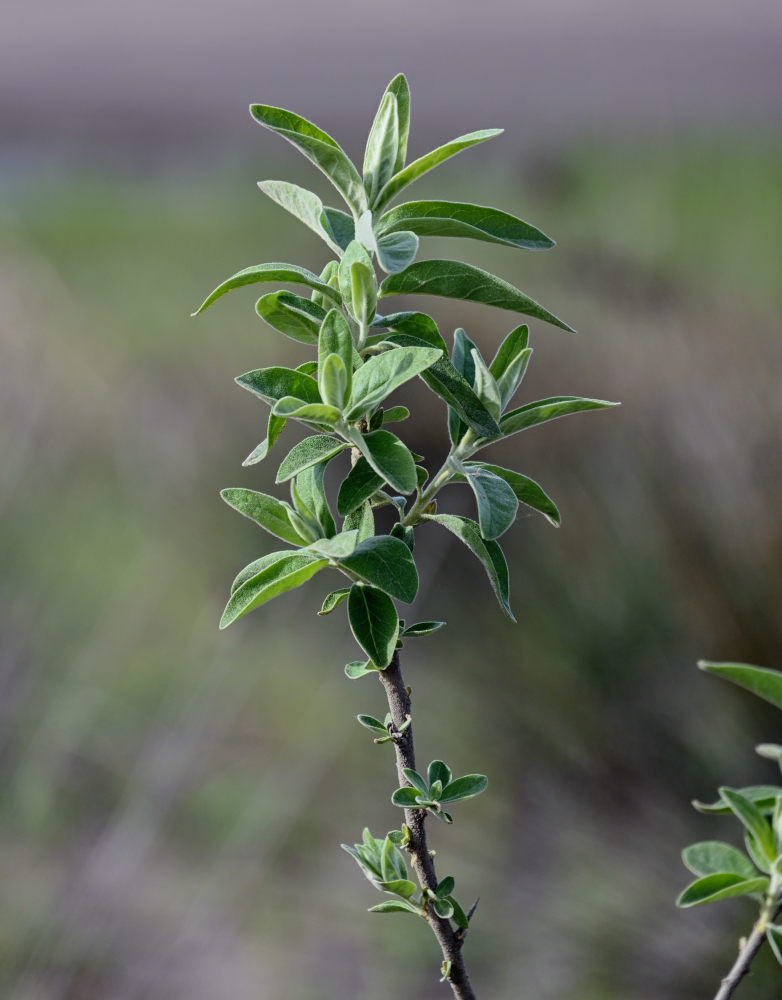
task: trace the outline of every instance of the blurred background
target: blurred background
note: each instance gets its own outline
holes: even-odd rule
[[[608,0],[359,3],[156,2],[5,0],[0,45],[0,625],[0,878],[0,993],[16,1000],[391,1000],[403,988],[421,1000],[445,996],[434,939],[407,917],[365,915],[379,897],[337,845],[397,826],[391,755],[353,721],[357,711],[383,715],[382,690],[369,679],[349,683],[342,665],[358,655],[341,614],[315,618],[330,581],[320,578],[220,634],[216,626],[233,573],[275,541],[224,507],[217,492],[229,484],[274,492],[274,464],[242,469],[239,463],[264,435],[266,408],[232,383],[235,374],[273,363],[301,363],[307,350],[266,328],[253,312],[253,291],[235,293],[196,321],[188,314],[221,279],[252,262],[287,260],[321,270],[328,250],[255,189],[257,179],[293,179],[332,199],[326,181],[289,146],[249,120],[250,100],[291,107],[336,136],[358,158],[381,92],[395,72],[407,73],[413,93],[412,155],[471,130],[502,125],[506,134],[445,164],[412,194],[494,204],[539,226],[560,243],[550,254],[428,240],[423,254],[464,257],[511,280],[578,328],[577,336],[535,324],[533,362],[518,401],[562,393],[622,400],[622,408],[548,423],[485,454],[538,480],[561,505],[562,528],[525,515],[506,537],[517,627],[503,619],[472,557],[436,529],[418,533],[423,585],[411,617],[448,620],[439,637],[406,643],[405,669],[418,715],[418,755],[491,775],[490,791],[431,832],[441,873],[454,873],[461,902],[482,898],[466,948],[478,995],[499,1000],[683,1000],[711,996],[754,912],[743,899],[680,913],[672,901],[688,879],[678,853],[692,839],[739,839],[732,821],[695,814],[688,800],[712,797],[717,785],[774,782],[774,767],[753,754],[754,743],[779,738],[780,714],[694,669],[698,656],[782,667],[781,253],[782,249],[782,8],[776,0],[637,4]],[[448,336],[461,324],[489,355],[516,320],[510,313],[418,298]],[[408,444],[437,460],[446,448],[445,414],[421,387],[398,393],[422,414],[400,429]],[[760,999],[779,989],[782,974],[765,954],[740,996]],[[468,512],[464,488],[454,487],[444,501]]]

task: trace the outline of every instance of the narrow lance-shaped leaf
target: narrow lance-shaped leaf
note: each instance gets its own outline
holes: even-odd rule
[[[762,813],[769,813],[773,810],[778,796],[782,794],[782,787],[769,785],[746,786],[738,790],[743,797],[753,802]],[[696,800],[691,804],[700,812],[708,814],[726,814],[732,811],[726,800],[720,795],[719,799],[712,803],[706,803]]]
[[[320,396],[316,382],[309,376],[301,372],[288,368],[275,366],[248,372],[236,378],[237,384],[263,399],[267,403],[272,405],[284,397],[291,397],[313,403],[320,402]]]
[[[721,796],[728,804],[732,811],[754,837],[763,853],[772,863],[776,857],[776,852],[773,833],[769,824],[755,804],[735,790],[724,786],[720,791]]]
[[[258,182],[258,186],[262,192],[298,219],[319,236],[339,257],[341,248],[328,229],[324,227],[322,219],[324,207],[320,198],[312,192],[289,182],[270,180]]]
[[[503,129],[490,129],[477,131],[463,135],[413,161],[403,169],[395,173],[382,190],[376,200],[375,207],[379,210],[386,206],[399,192],[418,178],[451,157],[472,146],[494,137],[502,133]]]
[[[393,391],[412,378],[423,372],[437,361],[442,355],[438,349],[429,347],[400,347],[371,358],[354,373],[351,393],[346,416],[352,422],[384,401]]]
[[[481,468],[504,480],[513,491],[518,501],[544,515],[553,526],[560,526],[560,515],[558,509],[554,503],[537,482],[517,472],[492,464],[477,462],[465,463],[465,469]],[[460,475],[455,475],[452,481],[460,481],[465,478]]]
[[[333,612],[348,596],[350,588],[346,587],[330,592],[324,599],[320,611],[316,612],[321,616],[325,616]]]
[[[403,230],[408,230],[421,236],[432,236],[456,238],[470,238],[497,244],[533,250],[548,249],[554,246],[554,241],[535,227],[505,212],[490,207],[450,201],[416,201],[402,204],[392,209],[378,220],[376,231],[378,236]]]
[[[531,316],[570,332],[574,332],[570,326],[510,283],[499,277],[467,263],[450,260],[423,260],[412,264],[405,270],[397,274],[390,274],[381,284],[379,293],[380,297],[398,294],[426,294],[481,303]]]
[[[618,403],[604,400],[570,396],[558,396],[532,402],[507,413],[499,420],[503,438],[510,435],[553,419],[580,412],[618,406]]]
[[[268,420],[267,435],[265,439],[257,445],[242,463],[243,466],[249,466],[258,463],[264,459],[278,438],[284,428],[287,421],[286,418],[276,416],[270,412]]]
[[[478,509],[480,531],[484,539],[497,539],[509,528],[516,518],[519,502],[513,489],[503,478],[484,468],[465,466],[465,475],[475,497]]]
[[[338,282],[342,300],[354,318],[358,319],[366,313],[372,312],[366,322],[370,323],[375,314],[376,293],[374,269],[367,250],[358,240],[354,240],[348,246],[338,268]]]
[[[387,88],[387,92],[391,93],[395,96],[397,104],[398,130],[398,144],[393,173],[398,173],[404,166],[406,155],[410,124],[410,93],[408,84],[404,74],[400,73],[392,79]]]
[[[328,177],[354,212],[359,215],[367,206],[366,195],[361,178],[354,165],[332,137],[304,118],[284,109],[261,104],[251,104],[250,114],[258,123],[282,136],[295,146]]]
[[[478,524],[468,518],[449,514],[433,514],[425,516],[427,520],[440,524],[455,535],[474,553],[484,566],[494,592],[504,611],[512,621],[516,620],[509,606],[509,586],[507,565],[502,551],[496,541],[482,539]]]
[[[399,116],[396,96],[388,90],[384,94],[369,134],[366,146],[363,170],[363,179],[370,206],[394,172],[399,143]]]
[[[422,915],[419,909],[405,900],[387,900],[369,908],[369,912],[379,913],[408,912],[420,916]]]
[[[314,274],[305,268],[285,263],[266,263],[246,268],[234,274],[216,287],[192,315],[197,316],[223,295],[232,290],[247,285],[270,282],[302,284],[339,303],[339,294],[324,283]]]
[[[320,369],[319,388],[325,402],[335,407],[341,412],[346,400],[348,389],[348,373],[344,362],[339,355],[332,353],[326,356]]]
[[[383,670],[391,662],[398,634],[399,622],[393,602],[387,594],[377,588],[362,584],[353,584],[348,597],[348,614],[351,630],[356,640],[373,663]]]
[[[704,671],[731,681],[755,694],[779,708],[782,708],[782,672],[741,663],[717,663],[706,661],[700,661],[698,667]]]

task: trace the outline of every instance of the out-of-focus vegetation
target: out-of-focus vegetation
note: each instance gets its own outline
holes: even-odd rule
[[[381,692],[370,679],[347,682],[341,666],[356,655],[341,621],[314,617],[329,582],[311,584],[224,634],[216,632],[223,591],[233,572],[272,541],[223,507],[217,490],[234,484],[274,491],[271,470],[239,464],[264,434],[264,409],[231,383],[233,375],[301,351],[254,317],[252,292],[236,295],[197,321],[187,316],[217,280],[254,260],[297,260],[319,271],[321,247],[253,190],[256,165],[230,172],[124,178],[84,173],[14,178],[1,191],[0,360],[1,674],[0,992],[16,999],[394,998],[398,943],[415,949],[416,996],[437,998],[435,950],[400,918],[354,919],[357,906],[376,902],[336,845],[398,821],[374,792],[388,777],[388,747],[376,748],[350,716],[382,709]],[[722,976],[752,907],[677,913],[672,901],[687,878],[677,853],[688,840],[731,835],[689,810],[689,798],[710,796],[718,779],[737,785],[773,779],[773,766],[751,752],[756,737],[776,738],[774,712],[708,682],[692,668],[697,656],[782,666],[782,457],[781,444],[782,146],[739,140],[584,148],[510,171],[483,166],[484,196],[549,231],[561,245],[545,256],[470,248],[470,260],[505,276],[579,327],[575,337],[536,324],[531,334],[536,353],[522,391],[527,400],[563,391],[624,401],[620,410],[545,425],[496,448],[491,457],[536,477],[560,504],[564,525],[557,532],[532,515],[508,537],[518,627],[502,622],[488,588],[469,593],[475,627],[466,628],[456,595],[469,556],[438,533],[421,539],[423,584],[414,615],[449,620],[430,663],[425,640],[406,648],[406,674],[431,725],[419,753],[465,763],[493,777],[490,791],[436,843],[446,871],[450,852],[460,859],[464,900],[480,881],[484,895],[470,936],[474,981],[487,998],[692,1000]],[[488,354],[514,321],[511,315],[435,300],[424,304],[447,334],[461,324]],[[401,433],[416,451],[445,450],[445,414],[434,409],[426,441]],[[767,997],[774,968],[760,963],[742,996]],[[451,589],[426,587],[444,562]],[[452,198],[463,194],[458,168],[451,168]]]

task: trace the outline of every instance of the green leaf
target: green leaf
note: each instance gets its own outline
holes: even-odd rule
[[[356,420],[364,414],[378,405],[397,388],[434,364],[442,355],[438,349],[429,347],[412,346],[397,348],[371,358],[354,373],[351,395],[346,416],[349,421]]]
[[[726,679],[750,691],[779,708],[782,708],[782,672],[741,663],[717,663],[701,660],[698,664],[699,668],[706,672]]]
[[[402,271],[410,265],[414,259],[418,250],[419,242],[418,237],[412,232],[402,231],[380,237],[375,240],[375,248],[379,265],[387,273],[397,273]]]
[[[465,930],[469,929],[469,921],[463,909],[453,896],[448,897],[454,909],[453,918],[454,920],[459,927]]]
[[[243,615],[285,592],[300,586],[328,564],[328,560],[318,558],[310,553],[300,552],[298,553],[281,553],[279,558],[238,587],[231,596],[221,618],[220,629],[224,629]]]
[[[338,261],[334,260],[329,260],[319,276],[319,280],[327,284],[336,294],[336,301],[341,305],[341,296],[339,295],[338,272]],[[317,291],[312,291],[311,296],[312,302],[318,305],[325,310],[334,306],[334,300],[325,297]],[[329,210],[324,209],[324,213]]]
[[[374,535],[375,531],[373,511],[369,502],[365,503],[345,517],[343,528],[347,530],[355,528],[358,532],[358,539],[360,543]]]
[[[522,324],[509,332],[502,342],[489,368],[496,380],[500,378],[520,352],[528,348],[529,330],[527,324]]]
[[[508,366],[505,371],[497,380],[497,384],[501,402],[501,409],[505,408],[515,394],[523,379],[533,352],[531,348],[525,348],[518,353]]]
[[[504,479],[484,468],[465,466],[465,477],[474,494],[478,509],[480,532],[484,539],[495,539],[501,536],[515,521],[519,503],[514,491]]]
[[[782,786],[761,785],[759,786],[749,786],[739,789],[740,794],[755,804],[761,812],[771,812],[775,805],[777,796],[782,794]],[[725,814],[732,812],[727,802],[721,797],[714,802],[706,804],[695,799],[692,803],[695,809],[702,813]]]
[[[435,760],[430,763],[428,770],[428,780],[430,787],[435,781],[439,781],[443,787],[447,786],[452,780],[452,773],[450,768],[441,760]]]
[[[515,471],[491,464],[475,462],[476,463],[465,463],[465,469],[480,468],[491,473],[505,481],[513,491],[518,501],[541,513],[555,526],[560,526],[560,514],[555,504],[535,481]],[[453,476],[455,481],[463,478],[459,476]]]
[[[495,541],[482,539],[478,525],[469,518],[448,514],[426,515],[426,520],[432,521],[441,525],[459,538],[476,556],[484,566],[495,594],[504,611],[512,621],[516,620],[508,604],[509,590],[507,564],[501,549]]]
[[[406,786],[395,790],[391,798],[392,804],[404,808],[420,808],[419,803],[419,797],[421,793],[413,787]]]
[[[700,877],[720,873],[731,873],[739,876],[744,879],[752,879],[758,876],[755,866],[738,850],[730,845],[716,841],[706,841],[690,845],[682,851],[682,858],[685,865],[693,874]]]
[[[427,783],[418,772],[410,768],[403,768],[403,774],[413,788],[414,788],[423,796],[428,797],[429,793],[429,787]]]
[[[361,177],[353,164],[332,137],[307,120],[287,110],[260,104],[251,104],[250,109],[251,116],[263,126],[281,135],[295,146],[329,178],[351,208],[358,214],[367,207],[366,196]]]
[[[395,879],[379,883],[380,887],[387,892],[393,893],[407,899],[415,895],[418,890],[416,885],[411,881],[404,879]]]
[[[405,163],[410,122],[410,95],[408,83],[404,75],[400,73],[392,79],[385,92],[391,93],[395,96],[397,103],[398,131],[398,144],[393,173],[400,171]]]
[[[745,829],[744,841],[746,850],[754,865],[762,872],[770,875],[771,869],[771,864],[760,847],[757,841],[749,831]]]
[[[284,428],[286,423],[286,418],[276,416],[270,412],[268,418],[267,435],[265,439],[257,445],[242,463],[243,466],[248,466],[256,464],[264,459]]]
[[[505,414],[499,422],[503,438],[528,428],[560,417],[579,412],[616,406],[621,404],[603,400],[569,396],[561,396],[547,398],[526,404]]]
[[[766,937],[773,953],[780,965],[782,965],[782,928],[772,924],[766,928]]]
[[[436,895],[443,898],[451,895],[455,887],[455,879],[451,876],[447,876],[438,883],[435,891]]]
[[[274,404],[273,411],[277,416],[313,423],[332,425],[336,423],[342,416],[341,409],[323,402],[309,403],[293,396],[285,396]]]
[[[303,504],[320,526],[322,531],[322,537],[331,538],[336,532],[336,527],[329,505],[324,485],[324,474],[327,462],[321,462],[302,471],[291,484],[292,493],[294,493],[293,487],[295,481],[296,493]]]
[[[375,204],[378,210],[384,207],[402,190],[416,179],[446,160],[469,147],[501,134],[502,129],[490,129],[477,131],[461,136],[413,161],[408,166],[394,174],[377,197]]]
[[[776,852],[773,833],[769,824],[755,804],[736,790],[723,786],[720,790],[720,795],[727,803],[731,810],[755,838],[762,852],[772,863],[776,857]]]
[[[358,531],[354,529],[347,531],[343,531],[329,538],[319,539],[308,547],[317,554],[322,555],[333,561],[340,560],[350,555],[358,543]]]
[[[382,411],[382,423],[400,422],[410,418],[410,410],[405,406],[401,405],[397,405]]]
[[[312,192],[291,183],[282,181],[267,180],[258,182],[258,186],[262,192],[297,218],[324,240],[327,244],[337,255],[341,255],[341,248],[328,228],[324,227],[322,219],[324,207],[320,198]]]
[[[344,362],[339,355],[332,353],[326,356],[321,367],[319,383],[319,388],[324,401],[341,411],[346,401],[349,385],[349,376]]]
[[[234,379],[238,384],[271,405],[286,397],[293,397],[311,403],[321,402],[316,382],[309,375],[284,367],[271,367],[248,372]]]
[[[423,637],[431,634],[437,631],[447,623],[443,621],[426,621],[414,624],[404,629],[402,633],[402,637]]]
[[[373,663],[382,669],[388,666],[393,656],[399,629],[398,617],[392,600],[382,590],[362,584],[354,584],[351,588],[348,599],[348,614],[351,630],[356,640]]]
[[[363,169],[363,178],[370,205],[373,205],[376,197],[394,173],[399,144],[399,119],[397,102],[395,94],[387,90],[384,94],[372,125],[366,145]]]
[[[441,899],[439,898],[432,901],[432,907],[436,914],[443,919],[448,919],[452,917],[454,912],[454,909],[451,903],[448,899]]]
[[[362,322],[369,324],[374,319],[377,293],[375,275],[371,260],[365,248],[357,239],[349,244],[339,265],[338,272],[339,287],[343,302],[353,317]]]
[[[390,329],[395,332],[407,334],[416,339],[416,343],[411,346],[429,346],[438,348],[447,356],[447,346],[433,318],[423,312],[405,311],[383,317],[376,316],[372,326],[378,328]]]
[[[449,260],[423,260],[412,264],[405,270],[397,274],[391,274],[382,282],[379,292],[380,297],[396,294],[427,294],[476,302],[529,315],[570,332],[574,332],[571,327],[511,284],[495,275],[467,263]]]
[[[687,908],[738,896],[750,895],[767,890],[769,883],[768,878],[758,878],[744,881],[741,876],[731,873],[716,873],[697,880],[687,887],[680,895],[676,901],[676,905],[682,908]]]
[[[312,435],[295,444],[282,461],[277,474],[276,483],[282,483],[287,481],[311,466],[333,458],[349,446],[345,443],[327,435]]]
[[[435,236],[455,238],[469,238],[509,246],[534,250],[549,249],[555,245],[552,240],[535,227],[509,214],[494,208],[466,203],[443,201],[416,201],[402,204],[392,209],[379,220],[376,229],[378,235],[408,230],[421,236]]]
[[[474,380],[474,387],[477,394],[483,404],[495,420],[499,420],[501,411],[501,401],[498,386],[478,351],[474,348],[472,352],[475,375]]]
[[[380,668],[376,667],[371,661],[353,661],[345,665],[345,674],[350,679],[356,679],[373,673],[377,673]]]
[[[229,488],[221,491],[221,496],[227,504],[262,527],[271,534],[298,547],[305,542],[292,526],[288,516],[289,506],[276,498],[262,493],[242,488]]]
[[[358,508],[382,486],[385,480],[382,476],[378,475],[363,456],[357,460],[340,486],[337,501],[337,511],[342,516],[346,516]]]
[[[439,800],[443,803],[452,802],[476,796],[484,791],[488,785],[488,777],[478,774],[471,774],[456,779],[445,786]]]
[[[292,339],[305,344],[317,344],[319,328],[325,314],[322,308],[309,300],[287,291],[283,290],[266,294],[257,300],[255,308],[258,315],[273,328]]]
[[[368,715],[358,715],[357,719],[361,725],[370,730],[382,734],[383,736],[388,735],[388,731],[384,725],[377,719]]]
[[[412,493],[417,487],[417,478],[413,456],[401,440],[389,431],[380,429],[361,436],[357,443],[370,467],[395,489],[406,495]]]
[[[345,212],[328,206],[324,206],[320,221],[323,228],[330,238],[339,248],[339,257],[346,250],[348,245],[355,239],[355,226],[353,218]]]
[[[342,360],[352,380],[354,347],[352,335],[347,321],[341,310],[335,308],[330,310],[324,318],[320,329],[318,341],[318,360],[319,368],[318,381],[321,377],[320,372],[323,363],[328,355],[333,353],[338,355]]]
[[[321,616],[327,615],[334,611],[348,596],[350,588],[346,587],[331,591],[324,599],[320,611],[316,613]]]
[[[369,908],[369,912],[381,913],[402,912],[408,912],[420,916],[420,910],[405,900],[387,900]]]
[[[333,300],[339,302],[338,294],[310,271],[296,265],[281,263],[266,263],[245,268],[233,275],[216,287],[192,315],[197,316],[223,295],[232,290],[247,285],[268,282],[303,284]]]
[[[357,575],[365,582],[408,604],[413,601],[418,589],[418,574],[408,547],[398,539],[386,535],[368,538],[361,542],[350,556],[342,560],[341,565],[351,573]],[[382,665],[375,659],[375,664]]]

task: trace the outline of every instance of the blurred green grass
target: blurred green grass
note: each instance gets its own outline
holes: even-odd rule
[[[91,171],[17,177],[3,187],[0,442],[2,446],[2,739],[0,983],[14,999],[167,996],[391,999],[402,954],[419,997],[439,997],[434,944],[411,922],[362,914],[376,899],[337,843],[394,826],[390,761],[351,719],[358,711],[383,712],[379,689],[343,678],[342,664],[356,655],[341,614],[315,619],[329,581],[310,585],[219,636],[215,627],[231,575],[271,543],[222,505],[217,491],[230,484],[273,490],[273,467],[239,468],[264,432],[265,409],[231,383],[232,376],[267,363],[299,363],[307,350],[266,329],[252,312],[253,293],[229,297],[196,321],[187,316],[219,280],[251,262],[288,259],[319,270],[326,258],[316,240],[253,190],[258,165],[242,163],[232,170],[134,175]],[[483,900],[468,946],[475,980],[491,997],[602,1000],[706,995],[752,916],[741,902],[702,913],[676,913],[671,902],[686,878],[677,851],[689,840],[737,833],[690,813],[688,799],[709,794],[715,784],[774,780],[750,748],[773,734],[777,716],[695,672],[698,655],[778,665],[782,491],[779,309],[782,248],[782,145],[729,138],[580,147],[513,166],[451,169],[440,195],[498,204],[538,224],[561,244],[548,255],[430,241],[429,256],[464,255],[510,279],[580,328],[577,338],[538,326],[524,398],[571,392],[623,400],[622,410],[560,421],[492,448],[493,458],[539,479],[561,505],[562,529],[525,517],[507,537],[516,628],[503,621],[465,554],[437,534],[421,535],[418,552],[424,584],[413,615],[448,619],[442,637],[408,645],[404,657],[418,712],[420,754],[490,774],[492,788],[435,837],[441,871],[455,873],[459,898]],[[511,315],[423,300],[448,335],[459,324],[489,352],[514,321]],[[445,448],[444,415],[415,387],[424,420],[401,430],[411,447],[437,457]],[[288,161],[263,170],[267,176],[290,176]],[[467,511],[467,496],[456,488],[446,500]],[[760,974],[745,996],[766,996]]]

